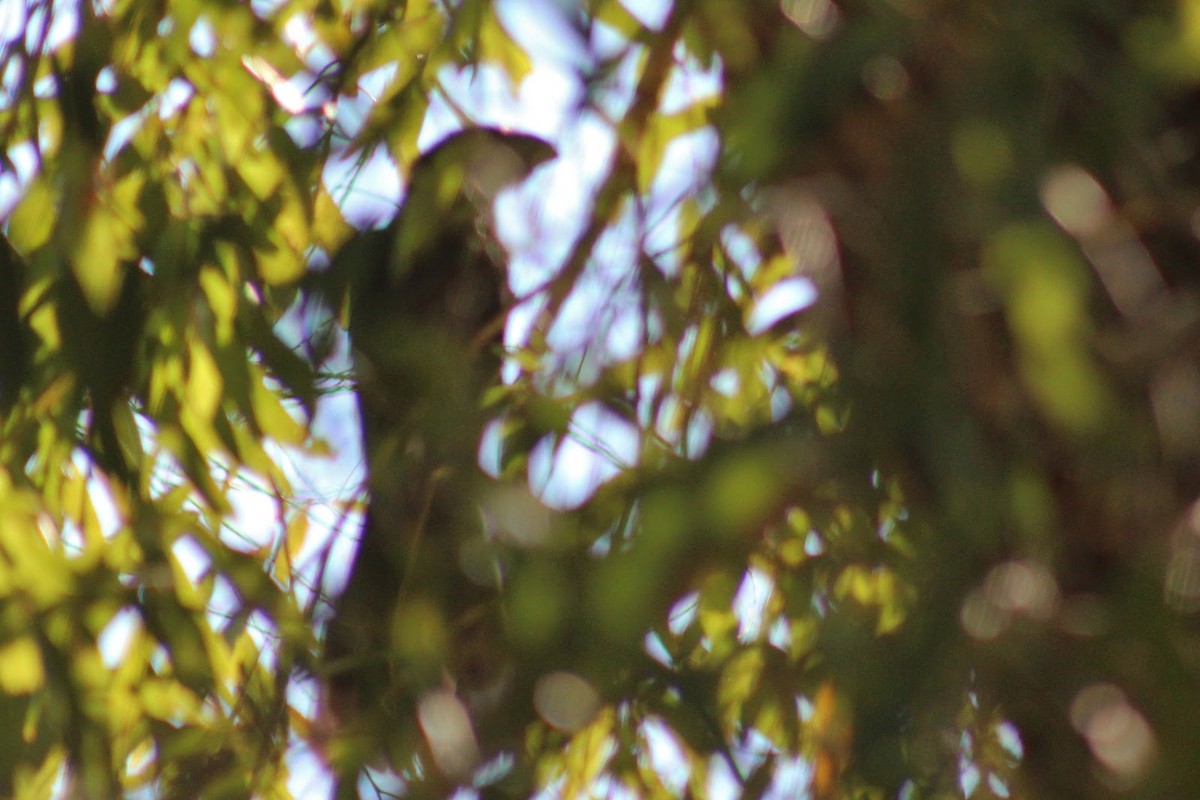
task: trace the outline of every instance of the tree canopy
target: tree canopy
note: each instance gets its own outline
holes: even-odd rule
[[[0,795],[20,797],[311,797],[337,790],[341,796],[746,797],[880,798],[1185,797],[1200,784],[1194,729],[1200,690],[1200,6],[1195,0],[990,2],[931,0],[537,0],[257,0],[253,3],[9,0],[0,10],[0,672]],[[323,692],[332,668],[322,654],[374,481],[358,486],[374,433],[360,447],[354,397],[364,370],[346,337],[372,337],[373,358],[403,352],[437,316],[385,330],[389,314],[354,315],[375,231],[395,214],[396,187],[412,185],[409,228],[432,238],[447,230],[449,202],[484,166],[441,159],[443,179],[415,187],[422,156],[454,130],[487,126],[540,136],[558,152],[495,209],[510,310],[493,377],[477,403],[441,394],[461,427],[487,478],[451,483],[479,535],[424,538],[427,596],[383,603],[390,693],[452,646],[504,671],[489,717],[474,714],[464,682],[432,674],[411,704],[349,736]],[[475,637],[474,607],[450,599],[488,588],[490,629]]]

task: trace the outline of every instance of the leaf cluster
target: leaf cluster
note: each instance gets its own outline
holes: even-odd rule
[[[342,307],[311,309],[363,288],[328,263],[377,236],[345,224],[342,190],[387,158],[405,178],[417,170],[420,132],[436,114],[481,122],[453,87],[466,76],[491,76],[515,93],[537,64],[498,4],[432,2],[118,3],[24,3],[24,31],[2,45],[0,184],[13,193],[0,254],[0,794],[7,796],[294,796],[296,763],[355,763],[345,749],[387,753],[341,788],[437,795],[467,782],[482,794],[879,797],[1186,796],[1195,784],[1197,498],[1200,480],[1196,201],[1197,60],[1190,3],[948,3],[935,0],[679,0],[651,26],[621,0],[594,0],[560,11],[560,31],[579,44],[574,118],[612,137],[590,154],[585,213],[539,283],[521,296],[530,332],[504,349],[504,377],[481,398],[491,478],[462,484],[460,509],[481,509],[484,531],[435,551],[428,605],[382,608],[403,666],[479,629],[471,611],[439,600],[486,584],[492,626],[477,650],[509,670],[490,717],[472,720],[450,685],[417,699],[414,715],[351,742],[316,698],[334,544],[311,542],[317,528],[353,528],[362,493],[330,503],[304,490],[293,463],[329,455],[320,416],[345,390]],[[582,451],[601,477],[568,503],[540,490],[549,463],[561,472]],[[679,152],[700,153],[682,184],[675,169]],[[681,90],[700,74],[712,78],[712,91]],[[463,414],[463,435],[478,436],[479,415]]]

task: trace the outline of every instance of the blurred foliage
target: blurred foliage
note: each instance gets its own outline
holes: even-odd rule
[[[498,439],[494,479],[460,502],[483,507],[487,530],[471,541],[443,538],[439,579],[487,591],[499,628],[477,638],[482,660],[503,668],[487,719],[420,663],[475,628],[470,611],[411,602],[377,610],[393,627],[392,679],[421,696],[399,721],[348,737],[323,706],[319,644],[332,609],[321,547],[307,541],[323,517],[296,485],[290,458],[327,455],[316,413],[331,394],[351,391],[337,356],[344,308],[313,316],[313,275],[359,235],[345,221],[326,170],[334,161],[366,170],[381,151],[406,175],[434,109],[472,126],[478,116],[446,87],[452,76],[489,73],[515,91],[538,63],[505,23],[505,3],[341,0],[237,3],[12,1],[0,73],[0,184],[10,196],[0,254],[0,796],[311,797],[296,775],[324,762],[344,770],[341,793],[445,796],[465,781],[485,796],[706,796],[862,798],[1189,796],[1200,782],[1193,744],[1200,697],[1200,238],[1200,4],[1194,0],[993,2],[925,0],[677,0],[652,27],[621,0],[539,4],[579,46],[577,116],[610,132],[616,145],[587,154],[599,176],[572,241],[534,292],[531,333],[505,350],[509,378],[483,398]],[[637,438],[634,456],[582,503],[551,511],[529,489],[538,456],[594,442],[578,421],[597,412]],[[670,154],[704,139],[718,144],[681,197],[661,203]],[[578,305],[638,318],[625,342],[597,321],[580,347],[560,344]],[[718,93],[680,101],[671,88],[704,69],[721,75]],[[249,485],[261,497],[249,531],[233,510]],[[334,508],[340,527],[360,510],[361,496]],[[633,229],[635,247],[608,247],[615,232]],[[779,300],[815,288],[816,300],[802,307]]]

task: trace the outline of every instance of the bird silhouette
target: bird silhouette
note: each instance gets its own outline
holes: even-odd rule
[[[368,499],[358,551],[326,632],[324,653],[325,707],[344,746],[334,765],[352,797],[354,774],[382,749],[393,755],[429,747],[429,730],[421,734],[417,711],[421,698],[439,690],[461,698],[461,709],[472,711],[471,694],[495,679],[479,662],[489,660],[495,590],[468,579],[459,566],[463,543],[481,538],[480,514],[471,499],[481,480],[476,454],[485,417],[480,405],[484,388],[497,380],[500,363],[498,348],[505,314],[506,255],[494,232],[493,204],[499,192],[524,180],[555,153],[542,139],[478,127],[453,135],[415,161],[402,210],[387,227],[355,236],[334,256],[326,281],[345,291],[367,476]],[[431,755],[445,773],[470,768],[473,757],[458,766],[441,764],[436,747]]]

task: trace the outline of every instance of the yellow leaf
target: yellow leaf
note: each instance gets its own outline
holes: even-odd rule
[[[72,259],[72,269],[88,305],[97,315],[104,316],[114,307],[126,276],[126,270],[120,260],[135,255],[127,228],[112,213],[99,211],[89,216],[78,239]]]
[[[701,609],[698,614],[698,618],[701,629],[706,637],[714,642],[714,645],[725,641],[738,627],[738,619],[733,609]]]
[[[203,611],[207,599],[201,589],[190,579],[177,554],[172,550],[168,563],[172,578],[171,583],[180,606],[185,609],[196,611]]]
[[[55,789],[61,786],[63,765],[65,760],[65,751],[59,747],[53,747],[36,770],[29,769],[27,764],[18,767],[13,796],[19,798],[38,798],[54,796]],[[33,737],[26,735],[27,740]]]
[[[71,675],[76,686],[82,689],[99,691],[103,689],[110,678],[110,674],[104,664],[99,651],[96,646],[81,645],[74,647],[71,656]]]
[[[281,485],[286,484],[286,480],[275,461],[268,456],[260,440],[242,426],[235,426],[233,430],[237,448],[237,457],[245,467],[261,475],[270,477],[277,484]]]
[[[818,621],[810,617],[791,620],[789,625],[790,641],[788,648],[788,654],[793,660],[797,660],[809,654],[817,642],[819,634],[819,626]]]
[[[870,573],[860,565],[851,565],[841,572],[835,584],[834,591],[835,596],[839,599],[851,598],[863,605],[872,605],[875,601],[874,583]]]
[[[85,549],[94,555],[99,555],[99,549],[104,545],[100,522],[87,491],[87,480],[82,474],[69,476],[64,482],[60,498],[63,516],[81,526],[84,534]]]
[[[208,349],[201,343],[194,340],[188,343],[189,357],[189,365],[185,393],[185,403],[201,422],[209,423],[213,420],[222,398],[223,380],[216,363]]]
[[[252,636],[248,635],[244,629],[236,636],[230,656],[232,660],[237,666],[241,675],[246,676],[245,680],[249,680],[256,671],[262,674],[261,662],[262,654],[260,649],[255,643]]]
[[[312,229],[313,243],[332,253],[353,233],[353,229],[345,220],[339,207],[323,185],[318,190],[314,205]]]
[[[299,279],[304,275],[306,268],[305,262],[282,238],[278,233],[273,231],[268,234],[269,247],[258,248],[255,253],[259,273],[264,281],[271,285],[282,285],[291,283]]]
[[[125,790],[134,790],[148,786],[156,776],[158,763],[155,757],[157,752],[152,738],[148,737],[141,741],[130,751],[126,764],[127,773],[123,783]],[[140,709],[135,698],[131,697],[126,702],[136,710],[140,717]]]
[[[907,618],[907,613],[904,607],[893,598],[882,605],[876,627],[876,634],[881,635],[890,634],[897,630]]]
[[[155,718],[173,721],[191,718],[198,709],[197,696],[178,681],[160,678],[149,678],[140,685],[140,701],[147,715]]]
[[[304,200],[293,183],[289,181],[281,186],[276,196],[280,204],[272,229],[290,250],[298,254],[304,253],[310,245],[309,212]]]
[[[215,120],[209,126],[217,135],[227,160],[234,164],[240,165],[242,159],[251,148],[253,140],[259,133],[255,123],[263,118],[263,92],[251,76],[242,69],[239,62],[230,60],[234,63],[212,76],[226,88],[231,89],[236,86],[244,90],[236,93],[216,93],[211,101],[215,114]]]
[[[637,181],[639,191],[644,193],[649,191],[660,168],[668,147],[679,138],[702,128],[708,124],[708,112],[715,102],[714,98],[704,98],[674,113],[655,115],[642,135],[637,147]]]
[[[718,689],[718,703],[723,707],[736,706],[743,702],[757,691],[764,664],[764,657],[759,649],[743,650],[732,658],[722,672]]]
[[[36,180],[30,186],[9,220],[7,231],[11,243],[19,252],[28,253],[40,247],[49,240],[56,218],[56,199],[46,180]]]
[[[57,314],[57,304],[44,302],[45,298],[45,289],[49,282],[43,281],[34,284],[34,288],[27,292],[23,299],[21,312],[28,315],[30,329],[44,342],[46,348],[52,351],[58,350],[62,344],[62,339]]]
[[[139,202],[146,180],[146,174],[141,171],[133,171],[118,179],[112,187],[110,194],[110,204],[119,221],[118,223],[127,235],[144,228],[146,221],[140,209]]]
[[[600,712],[592,723],[574,737],[569,747],[564,764],[568,777],[562,797],[578,797],[585,796],[585,788],[592,786],[612,757],[616,749],[612,736],[615,718],[612,708],[607,707]]]
[[[631,40],[640,35],[644,28],[643,23],[618,0],[611,0],[602,3],[593,13],[595,19],[615,30],[626,38]]]
[[[30,694],[42,688],[45,681],[45,671],[40,650],[32,637],[24,636],[0,646],[0,686],[6,694],[17,695]]]
[[[274,566],[275,577],[284,585],[288,585],[292,576],[292,568],[306,540],[309,529],[309,516],[302,510],[294,514],[287,527],[285,548],[281,556],[276,558]]]
[[[8,563],[3,571],[3,580],[26,591],[38,605],[44,608],[52,605],[71,591],[72,577],[66,562],[53,552],[39,533],[34,515],[15,507],[10,499],[7,508],[0,511],[0,539]]]
[[[232,650],[225,638],[205,624],[200,630],[216,684],[219,688],[227,686],[234,678],[236,665]]]
[[[259,201],[266,201],[271,197],[284,177],[284,169],[282,164],[270,154],[250,147],[235,160],[235,167],[239,175]]]
[[[255,418],[264,434],[284,444],[302,444],[306,435],[304,427],[289,414],[278,395],[266,386],[260,372],[259,379],[254,381],[252,387]]]
[[[510,36],[494,13],[487,13],[480,30],[478,44],[482,60],[499,65],[515,85],[519,86],[532,70],[532,61],[528,53]]]
[[[227,277],[218,269],[210,265],[203,268],[199,276],[199,283],[204,292],[216,322],[216,339],[219,344],[228,344],[232,338],[234,321],[237,309],[237,293]]]

